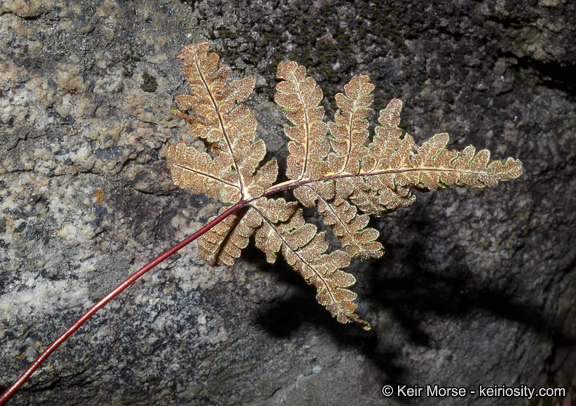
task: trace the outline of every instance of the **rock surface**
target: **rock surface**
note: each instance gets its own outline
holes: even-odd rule
[[[519,179],[491,189],[460,189],[418,195],[419,203],[374,222],[388,253],[380,260],[353,263],[361,314],[375,326],[372,334],[338,324],[315,302],[313,290],[284,264],[268,267],[261,252],[250,248],[234,267],[211,268],[198,259],[194,243],[158,267],[94,317],[46,362],[8,405],[403,405],[492,405],[529,404],[525,398],[484,398],[469,394],[463,398],[383,398],[382,385],[440,385],[478,390],[478,386],[575,386],[575,373],[566,369],[576,342],[576,89],[576,4],[562,0],[447,1],[437,6],[421,1],[264,1],[0,0],[0,377],[0,388],[7,387],[38,354],[88,307],[149,260],[200,228],[219,208],[212,200],[173,187],[163,156],[163,144],[190,139],[184,124],[168,114],[176,95],[187,92],[177,55],[184,44],[209,40],[238,77],[255,73],[258,86],[249,103],[260,124],[258,132],[282,164],[287,153],[281,110],[272,103],[277,61],[291,58],[307,66],[324,91],[329,119],[335,110],[334,96],[353,75],[368,74],[375,85],[376,109],[382,109],[393,96],[405,100],[402,124],[420,143],[436,132],[450,132],[452,149],[471,145],[492,150],[494,158],[520,157],[527,172]]]

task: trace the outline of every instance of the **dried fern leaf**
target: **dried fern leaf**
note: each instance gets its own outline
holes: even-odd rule
[[[259,166],[266,153],[264,142],[255,138],[256,121],[243,101],[252,93],[256,80],[251,76],[227,84],[231,70],[225,65],[218,67],[219,57],[213,53],[208,55],[209,43],[186,46],[181,55],[191,94],[176,97],[182,111],[174,109],[173,114],[186,120],[194,135],[205,140],[212,154],[201,152],[183,143],[167,147],[168,163],[175,185],[217,198],[228,204],[211,221],[229,214],[199,238],[199,256],[214,265],[232,265],[253,236],[270,263],[274,263],[279,254],[317,290],[317,300],[341,323],[356,322],[369,330],[370,325],[354,314],[356,294],[349,289],[355,282],[355,277],[341,270],[350,264],[351,258],[377,258],[383,255],[383,246],[377,241],[378,231],[368,227],[369,215],[377,216],[414,203],[415,197],[410,188],[436,190],[440,188],[470,185],[477,187],[494,186],[499,182],[519,177],[523,171],[520,161],[510,158],[503,164],[499,161],[491,162],[488,150],[477,152],[471,145],[460,152],[447,149],[448,134],[437,134],[419,146],[399,128],[402,101],[394,99],[380,112],[374,138],[370,143],[367,118],[371,114],[374,88],[367,76],[354,77],[336,97],[339,110],[329,126],[323,122],[322,92],[313,79],[306,76],[306,68],[288,60],[279,64],[276,100],[293,126],[284,126],[288,139],[287,181],[273,186],[279,169],[275,160]],[[301,209],[296,202],[267,198],[270,194],[290,188],[305,207],[317,207],[327,225],[331,226],[346,251],[337,250],[327,254],[328,246],[324,232],[319,233],[315,225],[305,222]],[[328,128],[332,138],[327,138]]]

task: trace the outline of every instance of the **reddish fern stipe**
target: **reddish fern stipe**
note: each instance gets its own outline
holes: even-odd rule
[[[317,290],[317,300],[341,323],[356,322],[368,331],[371,325],[355,315],[357,295],[349,289],[356,281],[352,275],[343,271],[353,258],[380,258],[385,251],[377,240],[379,233],[368,225],[370,215],[379,216],[410,205],[416,200],[410,187],[431,190],[468,185],[481,188],[519,177],[524,172],[521,162],[512,158],[490,162],[490,152],[469,146],[460,152],[446,149],[449,139],[446,133],[437,134],[418,147],[410,135],[402,133],[399,127],[402,102],[395,98],[380,112],[374,136],[370,142],[367,117],[372,113],[373,87],[366,75],[354,77],[336,97],[338,111],[333,122],[325,124],[321,90],[302,66],[292,60],[279,63],[275,99],[292,125],[286,125],[284,131],[289,140],[286,174],[288,181],[275,185],[279,167],[275,159],[260,165],[267,151],[264,142],[256,139],[257,122],[243,101],[251,95],[256,84],[253,75],[228,83],[231,68],[219,64],[219,56],[214,53],[208,54],[210,43],[187,45],[177,59],[184,60],[184,72],[192,94],[176,97],[180,110],[173,107],[170,113],[186,121],[194,137],[202,138],[209,147],[209,152],[200,151],[182,142],[166,148],[169,167],[176,185],[221,201],[224,205],[217,216],[212,217],[206,226],[155,259],[123,282],[84,314],[52,343],[36,360],[0,397],[0,406],[7,401],[55,349],[102,307],[152,268],[194,240],[199,239],[199,255],[212,265],[232,265],[252,236],[270,263],[274,263],[280,255]],[[330,251],[324,232],[318,232],[316,225],[306,223],[299,203],[268,197],[276,193],[290,188],[300,203],[307,207],[316,206],[341,243],[342,249]]]

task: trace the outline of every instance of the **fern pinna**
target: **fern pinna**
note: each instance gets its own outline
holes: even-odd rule
[[[414,203],[415,197],[410,187],[429,190],[468,185],[477,187],[496,186],[498,182],[519,177],[523,171],[521,162],[510,157],[503,165],[499,160],[489,163],[490,153],[486,149],[478,152],[471,145],[460,152],[446,149],[449,139],[447,134],[437,134],[420,146],[416,145],[412,137],[399,129],[402,101],[394,99],[380,112],[374,136],[370,142],[367,117],[372,113],[373,86],[365,75],[353,78],[345,87],[345,93],[335,95],[338,108],[334,122],[324,123],[324,110],[319,105],[324,95],[314,80],[306,75],[306,69],[291,60],[279,64],[276,100],[293,126],[285,125],[285,132],[289,140],[286,173],[288,180],[277,185],[278,165],[274,159],[260,166],[266,152],[265,142],[256,139],[257,121],[243,102],[252,92],[256,83],[253,75],[227,84],[231,68],[219,64],[219,56],[213,52],[208,56],[209,42],[185,46],[180,56],[192,95],[183,95],[176,97],[180,110],[173,108],[171,113],[186,120],[194,136],[201,138],[210,148],[208,154],[181,142],[166,148],[169,166],[175,185],[221,200],[224,206],[205,226],[137,271],[93,306],[56,339],[0,397],[0,405],[4,404],[47,358],[58,347],[101,308],[152,268],[194,240],[199,239],[199,255],[213,265],[232,265],[254,234],[257,248],[265,252],[268,261],[273,264],[280,253],[289,264],[317,289],[317,300],[341,323],[357,322],[366,330],[371,325],[355,315],[357,295],[349,289],[355,282],[355,277],[341,270],[349,265],[352,258],[377,258],[383,256],[383,247],[377,240],[379,231],[367,227],[370,215],[379,216]],[[294,196],[306,207],[316,206],[341,243],[343,250],[330,251],[323,231],[319,233],[316,226],[305,221],[302,208],[297,203],[268,197],[285,189],[293,189]]]
[[[409,186],[427,190],[466,185],[482,187],[519,177],[523,171],[521,162],[510,157],[504,165],[499,161],[490,162],[490,151],[477,152],[471,145],[460,152],[446,149],[449,139],[447,133],[437,134],[420,146],[416,145],[412,137],[399,129],[402,102],[394,98],[380,114],[372,143],[369,135],[367,117],[372,113],[373,87],[366,75],[354,77],[336,97],[338,111],[333,122],[325,124],[321,90],[302,66],[291,60],[279,63],[275,100],[293,126],[286,125],[284,130],[289,140],[286,174],[289,181],[274,185],[278,172],[276,159],[259,166],[266,153],[264,142],[256,139],[256,121],[243,101],[254,91],[255,79],[252,75],[226,85],[231,69],[224,64],[218,68],[219,58],[215,53],[208,54],[209,42],[186,46],[180,56],[192,95],[183,95],[176,97],[180,110],[173,109],[173,114],[186,120],[193,135],[203,139],[210,148],[211,156],[183,142],[167,147],[168,165],[176,185],[219,199],[225,204],[220,213],[229,212],[228,216],[199,239],[199,255],[213,265],[231,265],[254,234],[257,247],[266,253],[267,260],[273,264],[280,253],[292,267],[317,289],[317,300],[341,323],[356,322],[370,330],[370,325],[355,314],[357,295],[349,289],[355,282],[355,278],[342,270],[350,264],[351,258],[377,258],[383,256],[383,247],[377,240],[379,231],[367,227],[370,215],[378,216],[412,204],[416,199]],[[327,251],[329,247],[323,231],[319,233],[315,225],[305,222],[302,210],[297,203],[267,197],[284,189],[291,189],[300,203],[307,207],[317,206],[324,219],[338,237],[344,250]],[[187,114],[191,110],[197,114]]]

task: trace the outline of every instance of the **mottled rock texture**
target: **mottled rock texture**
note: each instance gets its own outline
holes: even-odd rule
[[[183,123],[168,114],[175,95],[187,92],[177,55],[186,43],[209,40],[238,76],[256,74],[257,90],[249,102],[260,123],[259,133],[282,164],[287,153],[281,111],[271,103],[277,63],[287,57],[305,64],[325,92],[329,118],[334,110],[333,97],[354,74],[367,73],[375,84],[376,108],[383,108],[392,96],[405,100],[402,125],[420,142],[436,132],[450,132],[453,149],[471,144],[492,150],[494,158],[517,157],[525,163],[525,176],[492,189],[460,189],[420,195],[416,205],[375,222],[387,251],[384,259],[353,263],[361,314],[375,326],[372,335],[336,323],[314,299],[314,293],[287,265],[268,266],[262,254],[253,248],[232,268],[211,268],[198,259],[194,244],[164,263],[107,306],[56,352],[8,405],[436,405],[526,405],[524,398],[383,398],[379,391],[384,384],[463,386],[474,390],[480,385],[574,386],[575,371],[568,368],[576,336],[576,3],[562,0],[337,1],[161,0],[0,0],[0,388],[9,386],[39,352],[95,301],[142,265],[200,227],[219,208],[210,200],[173,187],[163,156],[163,144],[189,139]]]

